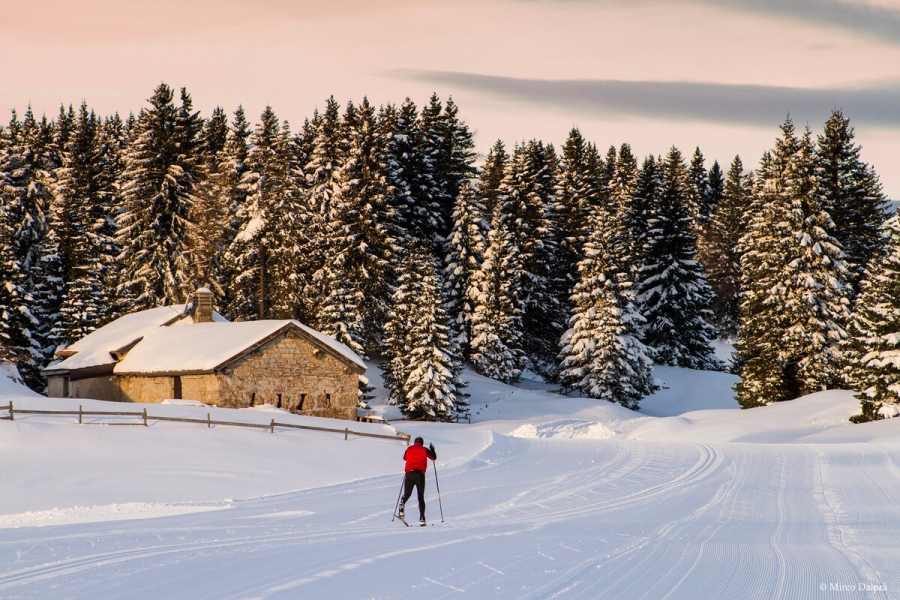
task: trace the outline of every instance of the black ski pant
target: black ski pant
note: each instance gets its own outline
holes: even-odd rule
[[[424,519],[425,515],[425,472],[413,470],[406,473],[405,480],[405,490],[400,504],[405,504],[412,494],[413,487],[417,489],[417,494],[420,517],[420,519]]]

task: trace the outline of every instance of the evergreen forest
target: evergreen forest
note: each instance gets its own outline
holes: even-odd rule
[[[635,408],[661,384],[652,377],[652,365],[735,371],[737,400],[744,409],[834,388],[855,389],[862,405],[858,421],[880,419],[882,405],[900,403],[900,225],[889,209],[874,168],[862,161],[849,118],[836,109],[819,132],[797,128],[789,116],[774,133],[774,146],[752,164],[734,156],[725,167],[707,161],[700,149],[637,157],[626,142],[603,151],[573,128],[560,149],[536,139],[509,146],[498,140],[482,157],[453,99],[372,106],[367,99],[341,105],[332,98],[294,129],[267,107],[253,124],[242,108],[200,116],[188,92],[160,84],[137,116],[99,116],[87,105],[62,107],[55,119],[15,113],[0,133],[0,357],[14,364],[32,390],[44,390],[42,371],[58,351],[123,314],[186,301],[200,285],[215,292],[217,310],[230,320],[298,319],[381,365],[391,400],[410,418],[452,421],[468,412],[462,366],[509,384],[535,373],[566,391]],[[716,358],[712,344],[720,337],[734,341],[734,356],[726,364]],[[365,402],[369,384],[360,381],[360,402]]]

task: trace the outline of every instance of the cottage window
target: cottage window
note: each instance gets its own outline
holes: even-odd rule
[[[327,407],[331,407],[332,405],[332,396],[330,393],[326,393],[325,396],[325,406]]]
[[[277,408],[282,408],[282,394],[278,393],[280,394],[275,395],[277,396],[277,405],[276,403]]]
[[[307,393],[301,393],[297,408],[298,411],[302,411],[307,397]]]
[[[250,406],[252,407],[256,405],[256,395],[255,393],[251,393],[250,396]]]
[[[174,379],[174,383],[173,388],[174,386],[173,397],[175,399],[182,399],[182,382],[180,376],[176,376],[172,379]]]

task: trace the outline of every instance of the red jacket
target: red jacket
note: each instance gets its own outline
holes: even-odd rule
[[[426,449],[422,443],[416,443],[406,449],[404,456],[404,460],[406,460],[405,472],[416,471],[426,472],[427,468],[427,459],[436,460],[436,454],[429,449]]]

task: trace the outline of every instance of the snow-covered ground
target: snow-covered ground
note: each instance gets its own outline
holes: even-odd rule
[[[395,427],[434,443],[438,452],[437,477],[428,472],[428,528],[407,528],[391,517],[401,486],[403,442],[309,431],[251,429],[154,422],[148,427],[78,425],[72,417],[22,415],[0,427],[0,598],[899,598],[900,582],[900,419],[855,426],[846,420],[858,407],[850,392],[826,392],[776,406],[740,411],[732,399],[733,375],[660,368],[656,374],[668,387],[644,401],[642,414],[597,401],[556,396],[534,381],[512,388],[467,372],[473,423],[449,424],[393,422]],[[305,419],[269,408],[235,411],[180,404],[150,405],[151,414],[190,415],[260,423]],[[18,409],[103,404],[41,398],[0,377],[0,407],[12,399]],[[390,426],[359,424],[351,429],[385,432]],[[391,419],[396,409],[376,405]]]

